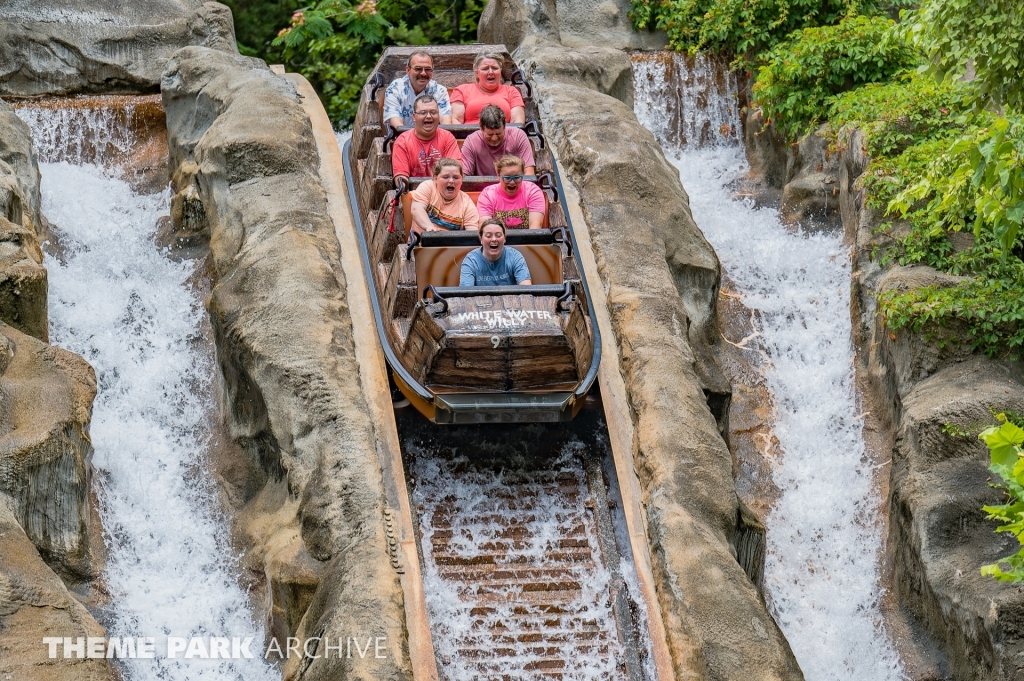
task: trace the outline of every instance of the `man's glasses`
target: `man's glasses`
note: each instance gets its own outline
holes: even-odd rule
[[[438,115],[438,112],[432,111],[421,111],[417,112],[414,112],[413,116],[428,117],[434,117]]]
[[[521,173],[516,175],[499,175],[500,179],[505,182],[519,182],[525,177]]]
[[[430,74],[434,72],[434,69],[431,67],[414,67],[410,70],[414,73],[419,74]]]

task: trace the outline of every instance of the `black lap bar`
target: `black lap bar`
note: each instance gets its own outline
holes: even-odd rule
[[[555,308],[561,310],[563,304],[571,301],[574,291],[571,281],[561,285],[520,285],[498,286],[442,287],[429,285],[424,288],[422,298],[426,299],[429,293],[434,302],[442,305],[441,314],[446,313],[448,309],[448,298],[461,298],[491,296],[522,295],[545,296],[559,296]]]
[[[449,231],[421,232],[418,245],[425,247],[464,246],[480,246],[479,232],[475,230],[455,230]],[[506,245],[538,245],[555,243],[555,231],[548,229],[515,229],[506,231]]]
[[[567,285],[511,285],[509,286],[479,286],[457,287],[432,287],[432,292],[443,298],[519,295],[550,296],[561,296],[566,293]]]

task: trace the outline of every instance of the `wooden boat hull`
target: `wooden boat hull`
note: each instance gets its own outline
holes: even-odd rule
[[[407,221],[401,195],[391,188],[390,150],[384,139],[386,126],[376,127],[382,91],[381,69],[393,71],[413,48],[389,48],[365,86],[353,138],[344,144],[343,155],[350,202],[378,333],[397,388],[421,414],[437,424],[570,421],[578,412],[595,380],[600,359],[600,339],[585,278],[575,260],[576,245],[563,197],[561,180],[540,133],[540,122],[528,123],[534,144],[545,153],[538,155],[538,168],[547,171],[538,181],[548,197],[547,230],[508,230],[508,247],[518,248],[527,260],[535,286],[458,288],[460,260],[479,243],[475,232],[428,233],[411,245],[406,243]],[[507,71],[511,60],[503,46],[433,48],[436,69],[465,82],[467,66],[478,49],[505,53]],[[455,133],[466,135],[473,129],[462,126]],[[488,178],[471,178],[483,184]]]

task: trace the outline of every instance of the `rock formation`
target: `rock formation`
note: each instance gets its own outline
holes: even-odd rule
[[[92,449],[87,432],[96,385],[94,373],[86,362],[74,354],[48,345],[0,322],[0,674],[2,678],[98,681],[112,678],[106,660],[65,658],[61,652],[52,660],[42,637],[103,637],[103,629],[68,590],[61,578],[79,582],[95,573],[90,546],[89,484]]]
[[[768,185],[762,188],[760,203],[774,203],[778,198],[778,207],[783,219],[809,230],[838,228],[842,220],[840,202],[840,166],[838,154],[829,154],[824,125],[815,133],[804,136],[795,145],[788,145],[773,125],[764,127],[762,111],[755,107],[748,110],[744,124],[745,139],[752,175],[762,178]],[[772,197],[767,202],[765,196]]]
[[[11,325],[23,332],[45,341],[48,337],[47,316],[47,277],[37,236],[40,223],[39,200],[39,171],[28,128],[8,104],[0,100],[0,321]]]
[[[72,638],[103,637],[104,631],[83,605],[73,597],[60,579],[41,559],[37,551],[17,521],[13,507],[16,503],[7,495],[0,492],[0,678],[24,681],[106,681],[114,677],[106,659],[64,658],[62,647],[56,648],[56,658],[50,658],[48,645],[43,642],[44,637]]]
[[[677,678],[724,679],[802,679],[801,673],[783,635],[766,610],[763,599],[738,561],[736,546],[763,546],[747,536],[756,524],[747,521],[733,484],[731,455],[722,436],[731,389],[709,354],[709,346],[717,337],[715,308],[720,272],[717,258],[692,219],[685,190],[651,133],[641,127],[632,110],[629,56],[613,47],[627,47],[621,24],[600,13],[588,39],[561,23],[562,17],[591,11],[589,2],[535,3],[495,0],[488,5],[480,25],[481,42],[504,42],[533,80],[546,133],[567,175],[579,190],[603,285],[606,289],[638,443],[635,459],[644,494],[653,563]],[[745,565],[760,565],[756,556],[738,556]],[[569,47],[599,42],[612,47]]]
[[[89,578],[93,573],[89,543],[89,509],[88,498],[92,448],[88,436],[92,401],[96,392],[95,376],[91,367],[77,355],[41,342],[0,323],[0,392],[4,398],[0,406],[0,491],[14,499],[13,512],[29,538],[51,565],[66,575]]]
[[[0,101],[0,677],[32,680],[54,678],[95,681],[110,679],[113,675],[105,659],[51,657],[42,637],[103,637],[103,629],[69,591],[62,579],[79,584],[97,572],[90,540],[100,534],[92,524],[89,487],[92,449],[87,432],[97,385],[93,369],[79,356],[44,343],[47,337],[47,277],[36,232],[41,227],[39,173],[29,129],[6,103]]]
[[[237,52],[230,9],[218,3],[199,0],[146,0],[142,2],[116,2],[112,0],[51,0],[43,3],[33,0],[12,0],[0,4],[0,95],[28,96],[112,92],[136,93],[156,91],[165,62],[176,50],[187,45],[201,45],[232,52]]]
[[[837,160],[842,219],[848,239],[857,244],[852,281],[856,332],[862,362],[884,416],[895,433],[889,496],[890,544],[899,599],[936,639],[947,656],[953,679],[989,681],[1020,678],[1024,638],[1019,625],[1024,609],[1024,595],[1018,587],[980,576],[979,568],[1019,549],[1012,537],[994,532],[995,523],[987,520],[981,506],[1002,502],[1003,494],[989,486],[988,449],[974,436],[950,436],[949,425],[968,431],[993,423],[992,413],[1005,410],[1024,412],[1024,367],[1018,362],[990,359],[971,352],[963,323],[933,324],[919,331],[888,329],[878,315],[876,296],[884,291],[956,284],[961,279],[926,267],[881,267],[871,253],[886,237],[875,232],[883,216],[866,205],[866,195],[856,181],[868,165],[859,131],[851,132],[842,155]]]
[[[337,658],[293,659],[285,667],[285,678],[318,679],[353,678],[410,679],[402,587],[389,559],[384,512],[384,490],[373,421],[361,390],[338,242],[317,173],[320,162],[310,123],[291,84],[271,72],[262,61],[200,47],[178,50],[166,66],[161,85],[167,121],[174,190],[198,221],[182,227],[207,230],[216,279],[208,305],[223,379],[223,403],[231,439],[245,452],[248,468],[240,525],[253,547],[249,560],[263,566],[273,601],[272,629],[301,637],[379,636],[387,638],[388,659]]]

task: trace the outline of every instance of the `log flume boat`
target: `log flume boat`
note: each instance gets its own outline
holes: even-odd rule
[[[435,423],[569,421],[578,413],[597,376],[601,343],[586,280],[575,256],[577,250],[559,173],[545,140],[531,87],[502,44],[432,47],[395,47],[386,49],[363,88],[352,135],[343,150],[346,179],[378,334],[396,386],[418,411]],[[525,257],[533,279],[533,286],[458,287],[461,260],[480,243],[476,231],[427,232],[408,244],[411,221],[409,190],[431,178],[410,178],[409,187],[394,188],[390,149],[403,128],[393,129],[382,117],[385,88],[394,78],[403,76],[407,57],[420,49],[430,53],[434,62],[434,79],[449,89],[474,81],[472,65],[475,55],[483,51],[503,54],[502,79],[520,89],[527,109],[524,128],[535,150],[536,176],[530,179],[543,189],[548,204],[544,230],[508,229],[506,247],[514,247]],[[498,182],[495,176],[466,176],[461,190],[473,197],[486,186]],[[461,143],[478,125],[444,125]]]

